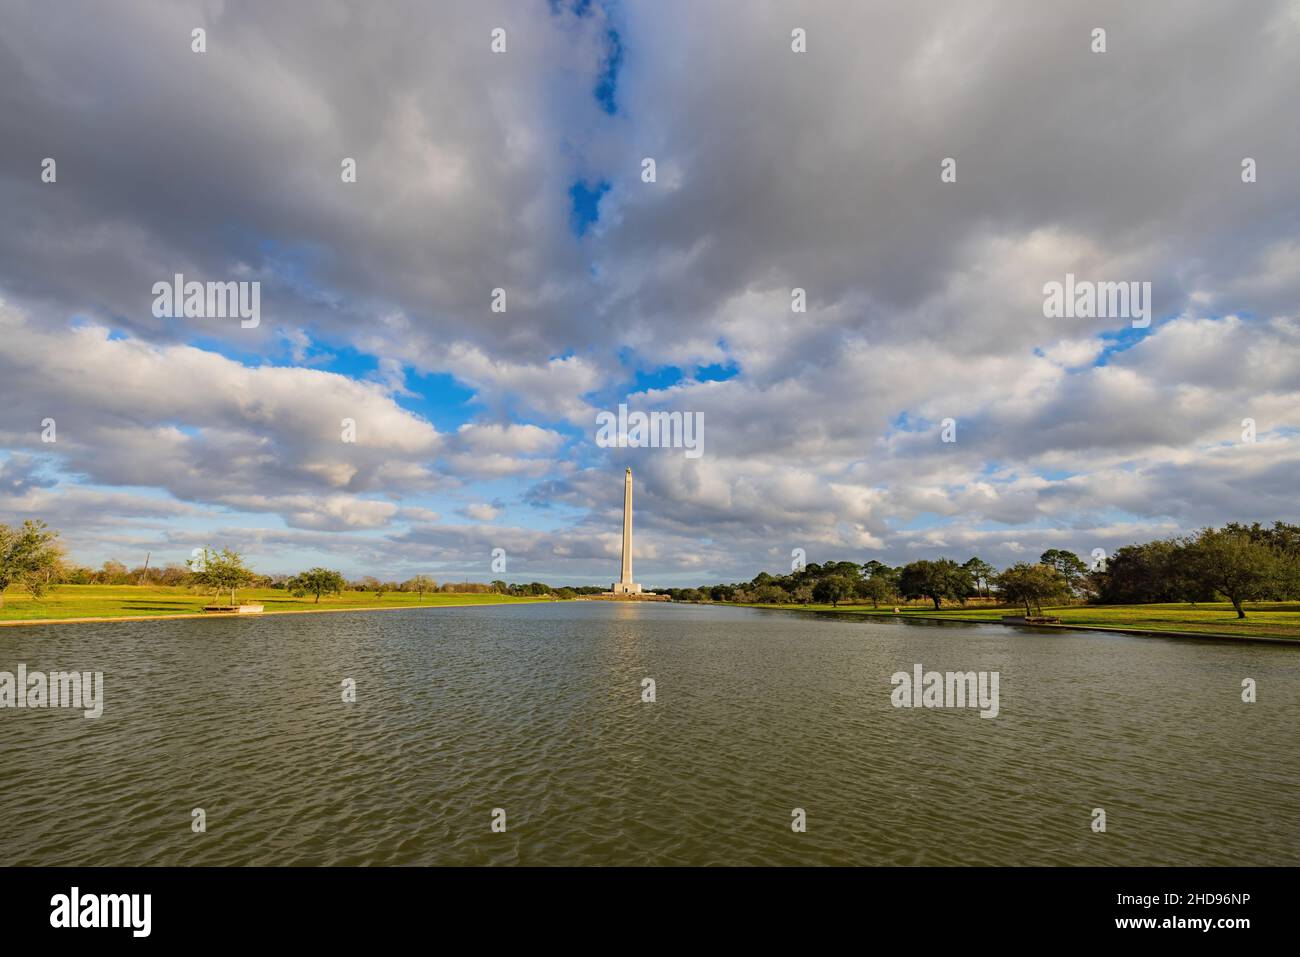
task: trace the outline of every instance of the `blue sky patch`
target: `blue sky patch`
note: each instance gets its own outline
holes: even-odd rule
[[[623,48],[620,34],[616,29],[609,29],[606,35],[608,48],[594,92],[594,96],[605,112],[610,115],[616,114],[618,110],[616,99],[619,72],[623,62]]]
[[[599,220],[599,200],[610,190],[610,182],[603,180],[598,181],[593,185],[588,185],[587,181],[578,180],[570,188],[571,212],[570,223],[573,233],[580,237],[584,235],[588,227]]]

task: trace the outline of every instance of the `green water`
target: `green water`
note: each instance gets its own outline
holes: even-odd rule
[[[990,625],[852,621],[749,609],[589,602],[275,617],[51,626],[0,630],[0,669],[103,671],[104,716],[89,721],[73,710],[0,710],[0,859],[7,865],[439,864],[1031,864],[1300,864],[1300,748],[1300,649],[1065,632],[1042,635]],[[899,709],[890,704],[890,676],[920,663],[928,670],[999,672],[999,715],[989,720],[972,709]],[[1241,680],[1258,682],[1258,703],[1241,703]],[[806,809],[807,833],[790,830],[795,807]],[[357,703],[340,700],[344,678],[356,680]],[[193,808],[205,809],[206,833],[191,830]],[[1107,814],[1106,834],[1089,828],[1098,806]],[[505,810],[506,832],[490,830],[494,807]],[[641,701],[645,677],[655,679],[657,701]]]

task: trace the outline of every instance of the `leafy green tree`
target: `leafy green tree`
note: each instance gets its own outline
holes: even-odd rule
[[[1239,619],[1246,619],[1243,602],[1264,599],[1277,592],[1280,582],[1288,576],[1288,564],[1276,547],[1252,538],[1248,531],[1242,530],[1205,528],[1187,546],[1188,564],[1195,578],[1211,587],[1231,602]]]
[[[850,561],[832,561],[821,564],[814,578],[843,577],[855,582],[860,579],[862,572],[862,566]]]
[[[1017,563],[996,577],[996,583],[1003,599],[1011,603],[1024,604],[1026,617],[1032,615],[1031,604],[1036,605],[1041,613],[1043,602],[1070,594],[1069,583],[1057,569],[1047,564]]]
[[[873,559],[865,563],[861,566],[861,575],[865,578],[875,577],[881,575],[886,575],[893,570],[891,567],[877,560]]]
[[[1232,522],[1224,527],[1225,531],[1245,531],[1251,539],[1275,549],[1279,559],[1279,572],[1271,598],[1282,600],[1300,597],[1300,526],[1277,521],[1271,528],[1264,528],[1257,522],[1248,528]]]
[[[996,568],[990,564],[977,557],[972,557],[961,566],[971,577],[977,594],[987,597],[990,593],[990,584],[996,573]]]
[[[1271,546],[1288,555],[1300,557],[1300,526],[1277,521],[1271,528],[1263,526],[1257,522],[1248,527],[1237,523],[1230,523],[1224,526],[1224,531],[1237,532],[1245,532],[1252,540]]]
[[[3,591],[15,582],[19,582],[36,598],[41,597],[56,577],[62,563],[62,554],[57,542],[58,533],[52,530],[42,521],[28,519],[17,529],[0,523],[0,607],[3,607]]]
[[[1049,549],[1040,556],[1039,563],[1056,569],[1066,581],[1073,591],[1088,571],[1087,565],[1074,553],[1067,550],[1057,549]]]
[[[899,581],[899,591],[906,598],[926,598],[932,601],[936,610],[940,608],[943,599],[960,601],[973,594],[975,589],[970,573],[952,560],[942,558],[936,561],[922,560],[910,563],[901,570]]]
[[[1184,543],[1172,538],[1120,547],[1109,557],[1103,570],[1093,572],[1090,577],[1096,588],[1098,602],[1104,604],[1124,604],[1170,602],[1212,597],[1213,591],[1191,577]]]
[[[878,608],[880,601],[888,601],[893,595],[893,589],[886,575],[874,575],[859,582],[857,588],[857,594],[861,597],[871,601],[873,608]]]
[[[768,582],[752,590],[752,600],[756,603],[781,604],[789,602],[790,596],[785,590],[772,582]]]
[[[301,597],[312,593],[315,597],[315,603],[319,603],[321,596],[328,594],[341,594],[346,586],[345,578],[338,572],[320,567],[315,567],[290,578],[286,583],[286,587],[294,596]]]
[[[855,580],[843,575],[833,575],[819,579],[813,587],[812,592],[813,600],[819,603],[830,603],[833,607],[837,607],[838,602],[852,597],[855,587]]]
[[[22,578],[22,585],[33,599],[41,599],[61,578],[63,564],[61,553],[56,552],[52,555],[45,557]]]
[[[195,583],[216,593],[229,590],[231,597],[231,605],[235,604],[236,588],[249,585],[257,577],[245,564],[241,555],[230,549],[222,549],[221,553],[209,548],[204,548],[200,566],[192,575]]]

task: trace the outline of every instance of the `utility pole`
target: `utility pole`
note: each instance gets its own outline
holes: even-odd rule
[[[144,585],[147,580],[147,573],[151,556],[151,551],[147,552],[146,559],[139,584]]]

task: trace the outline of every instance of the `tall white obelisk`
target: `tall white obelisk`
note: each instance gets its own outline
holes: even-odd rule
[[[625,475],[625,484],[621,576],[620,581],[613,584],[612,589],[615,594],[640,594],[642,590],[641,586],[632,581],[632,551],[633,547],[632,528],[632,488],[633,484],[632,471],[628,466]]]

